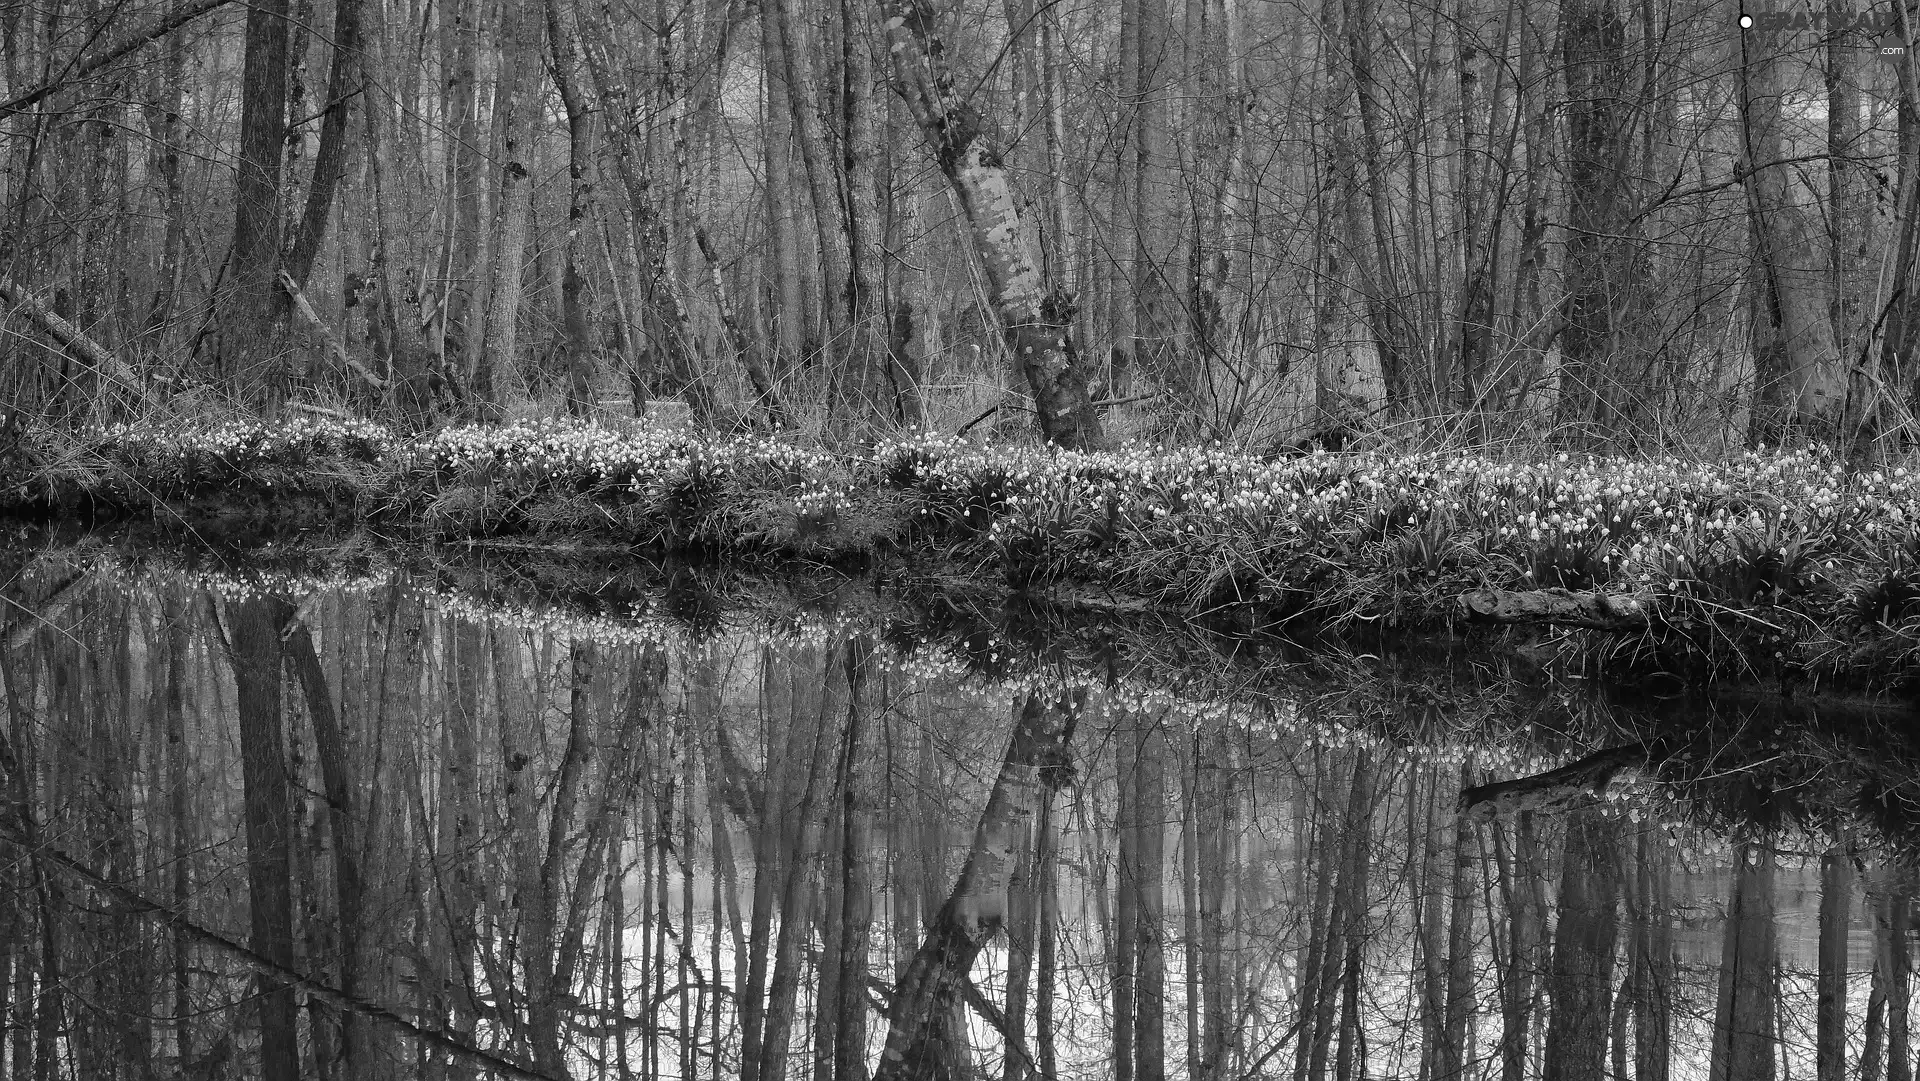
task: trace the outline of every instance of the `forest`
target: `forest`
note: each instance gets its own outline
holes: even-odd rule
[[[1814,438],[1878,458],[1904,446],[1912,415],[1920,118],[1906,12],[1847,1],[1746,11],[1694,0],[1350,0],[1249,4],[1241,0],[1008,0],[1004,5],[879,2],[356,0],[136,0],[106,5],[6,0],[0,71],[0,396],[15,424],[277,411],[288,403],[417,426],[559,414],[690,416],[703,427],[782,429],[832,441],[906,428],[1042,436],[1064,446],[1219,439],[1253,449],[1366,436],[1390,445],[1553,440],[1589,449],[1709,451]]]
[[[1055,0],[0,0],[0,1080],[1073,1081],[1914,1081],[1913,932],[1920,889],[1920,293],[1920,9],[1854,0]]]

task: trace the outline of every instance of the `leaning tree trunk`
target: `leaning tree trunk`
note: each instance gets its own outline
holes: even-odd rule
[[[1097,449],[1105,444],[1101,423],[1087,390],[1087,378],[1072,334],[1073,299],[1040,273],[1032,230],[1021,218],[1000,152],[985,135],[983,119],[959,95],[941,43],[933,32],[935,14],[918,0],[880,0],[898,88],[932,148],[942,171],[954,189],[977,247],[992,306],[1004,329],[1011,352],[1033,391],[1040,430],[1045,439],[1069,449]]]
[[[339,181],[348,168],[347,127],[351,97],[350,87],[361,77],[360,55],[361,0],[336,0],[332,52],[320,137],[304,210],[286,261],[286,269],[298,287],[304,289],[323,241]]]
[[[1009,889],[1020,846],[1039,803],[1043,774],[1063,772],[1072,726],[1072,714],[1033,694],[1023,703],[1006,755],[978,826],[967,860],[952,893],[930,924],[927,934],[890,996],[886,1045],[873,1081],[927,1081],[940,1075],[949,1059],[945,1045],[965,1036],[952,1025],[953,1010],[979,952],[1004,924],[1008,915]]]

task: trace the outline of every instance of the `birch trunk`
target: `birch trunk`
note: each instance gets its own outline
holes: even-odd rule
[[[988,296],[1016,363],[1033,393],[1041,435],[1066,449],[1096,450],[1105,444],[1101,423],[1087,390],[1087,379],[1072,332],[1073,301],[1061,288],[1043,278],[1036,255],[1033,231],[1022,219],[999,151],[985,133],[982,119],[958,94],[930,8],[921,0],[879,0],[897,85],[958,199],[969,226],[987,285]]]
[[[1049,707],[1038,695],[1029,695],[1021,707],[1009,746],[979,823],[965,864],[951,894],[934,917],[914,957],[895,985],[887,1013],[889,1030],[874,1081],[917,1081],[936,1076],[948,1057],[947,1044],[964,1039],[964,1030],[955,1030],[952,1019],[961,988],[985,942],[1003,927],[1008,914],[1010,882],[1020,842],[1025,837],[1041,796],[1043,768],[1065,761],[1074,724],[1070,713]]]

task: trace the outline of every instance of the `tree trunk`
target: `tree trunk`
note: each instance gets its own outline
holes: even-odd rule
[[[1185,216],[1180,197],[1180,177],[1174,158],[1169,99],[1174,95],[1177,66],[1169,56],[1177,45],[1170,23],[1170,0],[1129,0],[1122,10],[1134,14],[1138,24],[1133,37],[1136,52],[1120,62],[1136,66],[1129,129],[1132,139],[1133,168],[1129,178],[1135,186],[1132,220],[1115,223],[1137,234],[1133,275],[1133,359],[1171,391],[1189,417],[1199,406],[1199,374],[1193,369],[1197,361],[1183,347],[1175,282],[1182,278],[1176,260],[1180,227]]]
[[[1238,828],[1237,801],[1228,740],[1224,732],[1208,732],[1199,745],[1196,784],[1199,794],[1196,822],[1201,1009],[1201,1041],[1197,1081],[1226,1077],[1230,1047],[1231,1008],[1234,1001],[1225,966],[1228,878],[1234,872],[1229,858]]]
[[[480,315],[484,305],[484,228],[486,195],[483,130],[480,121],[478,45],[483,0],[452,0],[437,6],[440,19],[440,55],[444,106],[451,144],[442,184],[447,200],[447,235],[442,266],[444,301],[432,347],[443,377],[451,379],[457,398],[470,392],[470,372],[477,369],[483,337]]]
[[[1876,358],[1897,402],[1879,402],[1875,412],[1900,416],[1920,399],[1920,356],[1915,355],[1920,343],[1920,281],[1915,278],[1920,266],[1920,77],[1909,63],[1895,64],[1898,80],[1897,185],[1893,218],[1895,224],[1889,277],[1891,290],[1884,310],[1876,315],[1884,321],[1885,333]],[[1903,40],[1911,41],[1917,21],[1910,15],[1903,20]]]
[[[853,403],[862,415],[895,419],[910,411],[917,388],[910,374],[904,380],[898,360],[887,349],[890,316],[884,304],[885,223],[881,214],[877,172],[883,135],[883,114],[876,98],[876,80],[871,59],[870,8],[861,0],[840,0],[844,127],[840,176],[848,256],[845,292],[850,338],[846,368]]]
[[[1137,895],[1134,931],[1136,966],[1134,1043],[1136,1060],[1134,1072],[1135,1081],[1164,1081],[1166,1060],[1165,1037],[1166,998],[1164,840],[1166,818],[1165,763],[1168,751],[1156,719],[1137,713],[1132,716],[1138,726],[1124,737],[1137,740],[1132,782],[1135,787],[1134,814],[1131,826],[1136,836],[1133,884]]]
[[[504,0],[500,29],[500,78],[494,106],[500,135],[497,148],[498,181],[493,230],[499,242],[492,253],[480,365],[472,381],[484,419],[501,420],[511,380],[516,376],[518,316],[523,289],[523,265],[529,232],[535,125],[538,118],[541,41],[545,24],[535,6],[536,0]]]
[[[1878,904],[1875,921],[1878,963],[1883,972],[1882,988],[1885,1007],[1885,1081],[1911,1081],[1913,1068],[1909,1027],[1911,955],[1910,934],[1911,872],[1895,863],[1881,867]]]
[[[1036,833],[1035,877],[1037,882],[1037,969],[1035,1001],[1035,1042],[1038,1068],[1043,1078],[1058,1078],[1055,1010],[1058,963],[1058,927],[1059,913],[1058,875],[1058,840],[1055,834],[1053,792],[1049,790],[1042,794]]]
[[[266,0],[249,7],[247,18],[231,270],[234,292],[229,309],[231,317],[223,345],[223,370],[246,394],[265,394],[281,377],[274,332],[283,308],[278,278],[281,238],[281,150],[286,128],[288,16],[288,0]]]
[[[839,996],[835,1006],[836,1052],[833,1081],[866,1081],[866,1063],[869,956],[873,902],[869,858],[873,817],[866,801],[862,751],[868,710],[865,666],[868,648],[863,644],[848,654],[850,707],[842,760],[843,836],[841,846],[841,926],[839,932]]]
[[[568,411],[577,416],[589,415],[595,408],[593,388],[598,374],[584,267],[585,251],[599,231],[597,187],[596,132],[599,104],[581,58],[579,32],[571,5],[564,0],[546,0],[546,16],[553,75],[565,111],[569,142],[569,192],[558,345],[568,376]]]
[[[284,267],[297,286],[305,290],[314,261],[321,248],[338,183],[347,166],[347,126],[352,98],[361,91],[360,46],[361,0],[336,0],[332,36],[330,70],[319,140],[305,206]]]
[[[1041,277],[1032,230],[1022,221],[1000,153],[984,133],[982,118],[960,99],[925,0],[879,0],[894,63],[896,87],[906,99],[942,170],[955,192],[969,224],[988,289],[988,299],[1006,335],[1011,353],[1033,392],[1041,435],[1066,449],[1098,450],[1107,441],[1087,390],[1087,378],[1072,334],[1072,301],[1058,286]]]
[[[774,12],[780,45],[779,61],[783,65],[787,102],[792,122],[792,132],[804,174],[795,181],[804,182],[810,196],[820,256],[820,272],[828,299],[825,305],[827,342],[824,356],[830,385],[838,388],[845,378],[847,354],[850,350],[848,233],[835,187],[836,170],[820,120],[820,84],[813,65],[813,51],[826,53],[817,28],[808,26],[792,9],[799,0],[762,0]]]
[[[770,317],[776,378],[783,378],[814,358],[820,346],[805,286],[812,276],[802,271],[800,252],[800,205],[794,198],[799,189],[793,176],[794,113],[788,99],[795,90],[788,84],[777,9],[771,3],[760,5],[761,55],[764,88],[763,117],[764,191],[771,251]]]
[[[1862,273],[1870,258],[1868,220],[1871,175],[1858,160],[1868,149],[1862,145],[1860,76],[1866,36],[1847,27],[1858,10],[1855,0],[1828,0],[1826,10],[1830,28],[1824,65],[1827,92],[1828,220],[1831,237],[1828,284],[1837,361],[1846,381],[1845,435],[1864,453],[1877,433],[1878,356],[1869,361],[1864,348],[1867,326],[1863,325],[1862,293],[1872,290]]]
[[[1115,746],[1115,780],[1114,819],[1115,883],[1110,952],[1113,1021],[1112,1028],[1115,1081],[1135,1081],[1138,972],[1139,840],[1137,798],[1137,735],[1126,727],[1124,713],[1113,729],[1112,741]]]
[[[1351,216],[1352,257],[1358,270],[1377,353],[1389,412],[1401,412],[1411,408],[1415,373],[1412,368],[1415,358],[1405,312],[1401,308],[1390,203],[1391,178],[1385,158],[1386,122],[1382,114],[1384,90],[1373,71],[1376,15],[1372,0],[1345,0],[1344,20],[1348,63],[1352,76],[1358,122],[1358,165],[1363,169],[1368,215],[1364,222],[1357,215]]]
[[[570,978],[564,985],[558,978],[560,900],[566,885],[569,844],[584,782],[592,773],[596,751],[588,692],[597,658],[597,648],[588,642],[575,641],[569,644],[570,678],[568,738],[553,784],[546,839],[531,897],[526,899],[517,952],[524,968],[529,1037],[536,1068],[557,1078],[566,1076],[565,1049],[561,1041],[564,1003],[574,997]],[[520,784],[529,784],[532,778],[522,777]]]
[[[360,857],[362,838],[355,827],[363,822],[346,735],[334,706],[334,699],[305,622],[295,622],[289,629],[285,646],[304,693],[328,807],[328,824],[332,849],[339,957],[339,988],[343,995],[358,996],[364,964],[362,914],[364,889]],[[362,1076],[369,1066],[361,1057],[364,1044],[362,1019],[349,1014],[341,1019],[340,1061],[348,1076]]]
[[[1658,836],[1646,831],[1639,836],[1630,966],[1632,983],[1633,1037],[1635,1052],[1635,1081],[1666,1081],[1670,1071],[1672,1006],[1674,994],[1674,972],[1670,856]]]

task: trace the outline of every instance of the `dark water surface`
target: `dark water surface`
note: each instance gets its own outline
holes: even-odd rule
[[[1599,689],[1547,659],[1485,642],[1359,655],[1207,631],[1133,611],[1017,609],[844,579],[633,584],[627,569],[586,556],[564,567],[451,560],[425,571],[343,551],[328,571],[240,572],[71,544],[6,557],[0,784],[0,1078],[1036,1078],[1719,1078],[1912,1076],[1907,1000],[1911,877],[1889,853],[1903,842],[1903,721],[1858,703],[1835,712],[1732,697],[1657,701],[1635,689]],[[1460,793],[1624,747],[1623,766],[1463,816]]]

